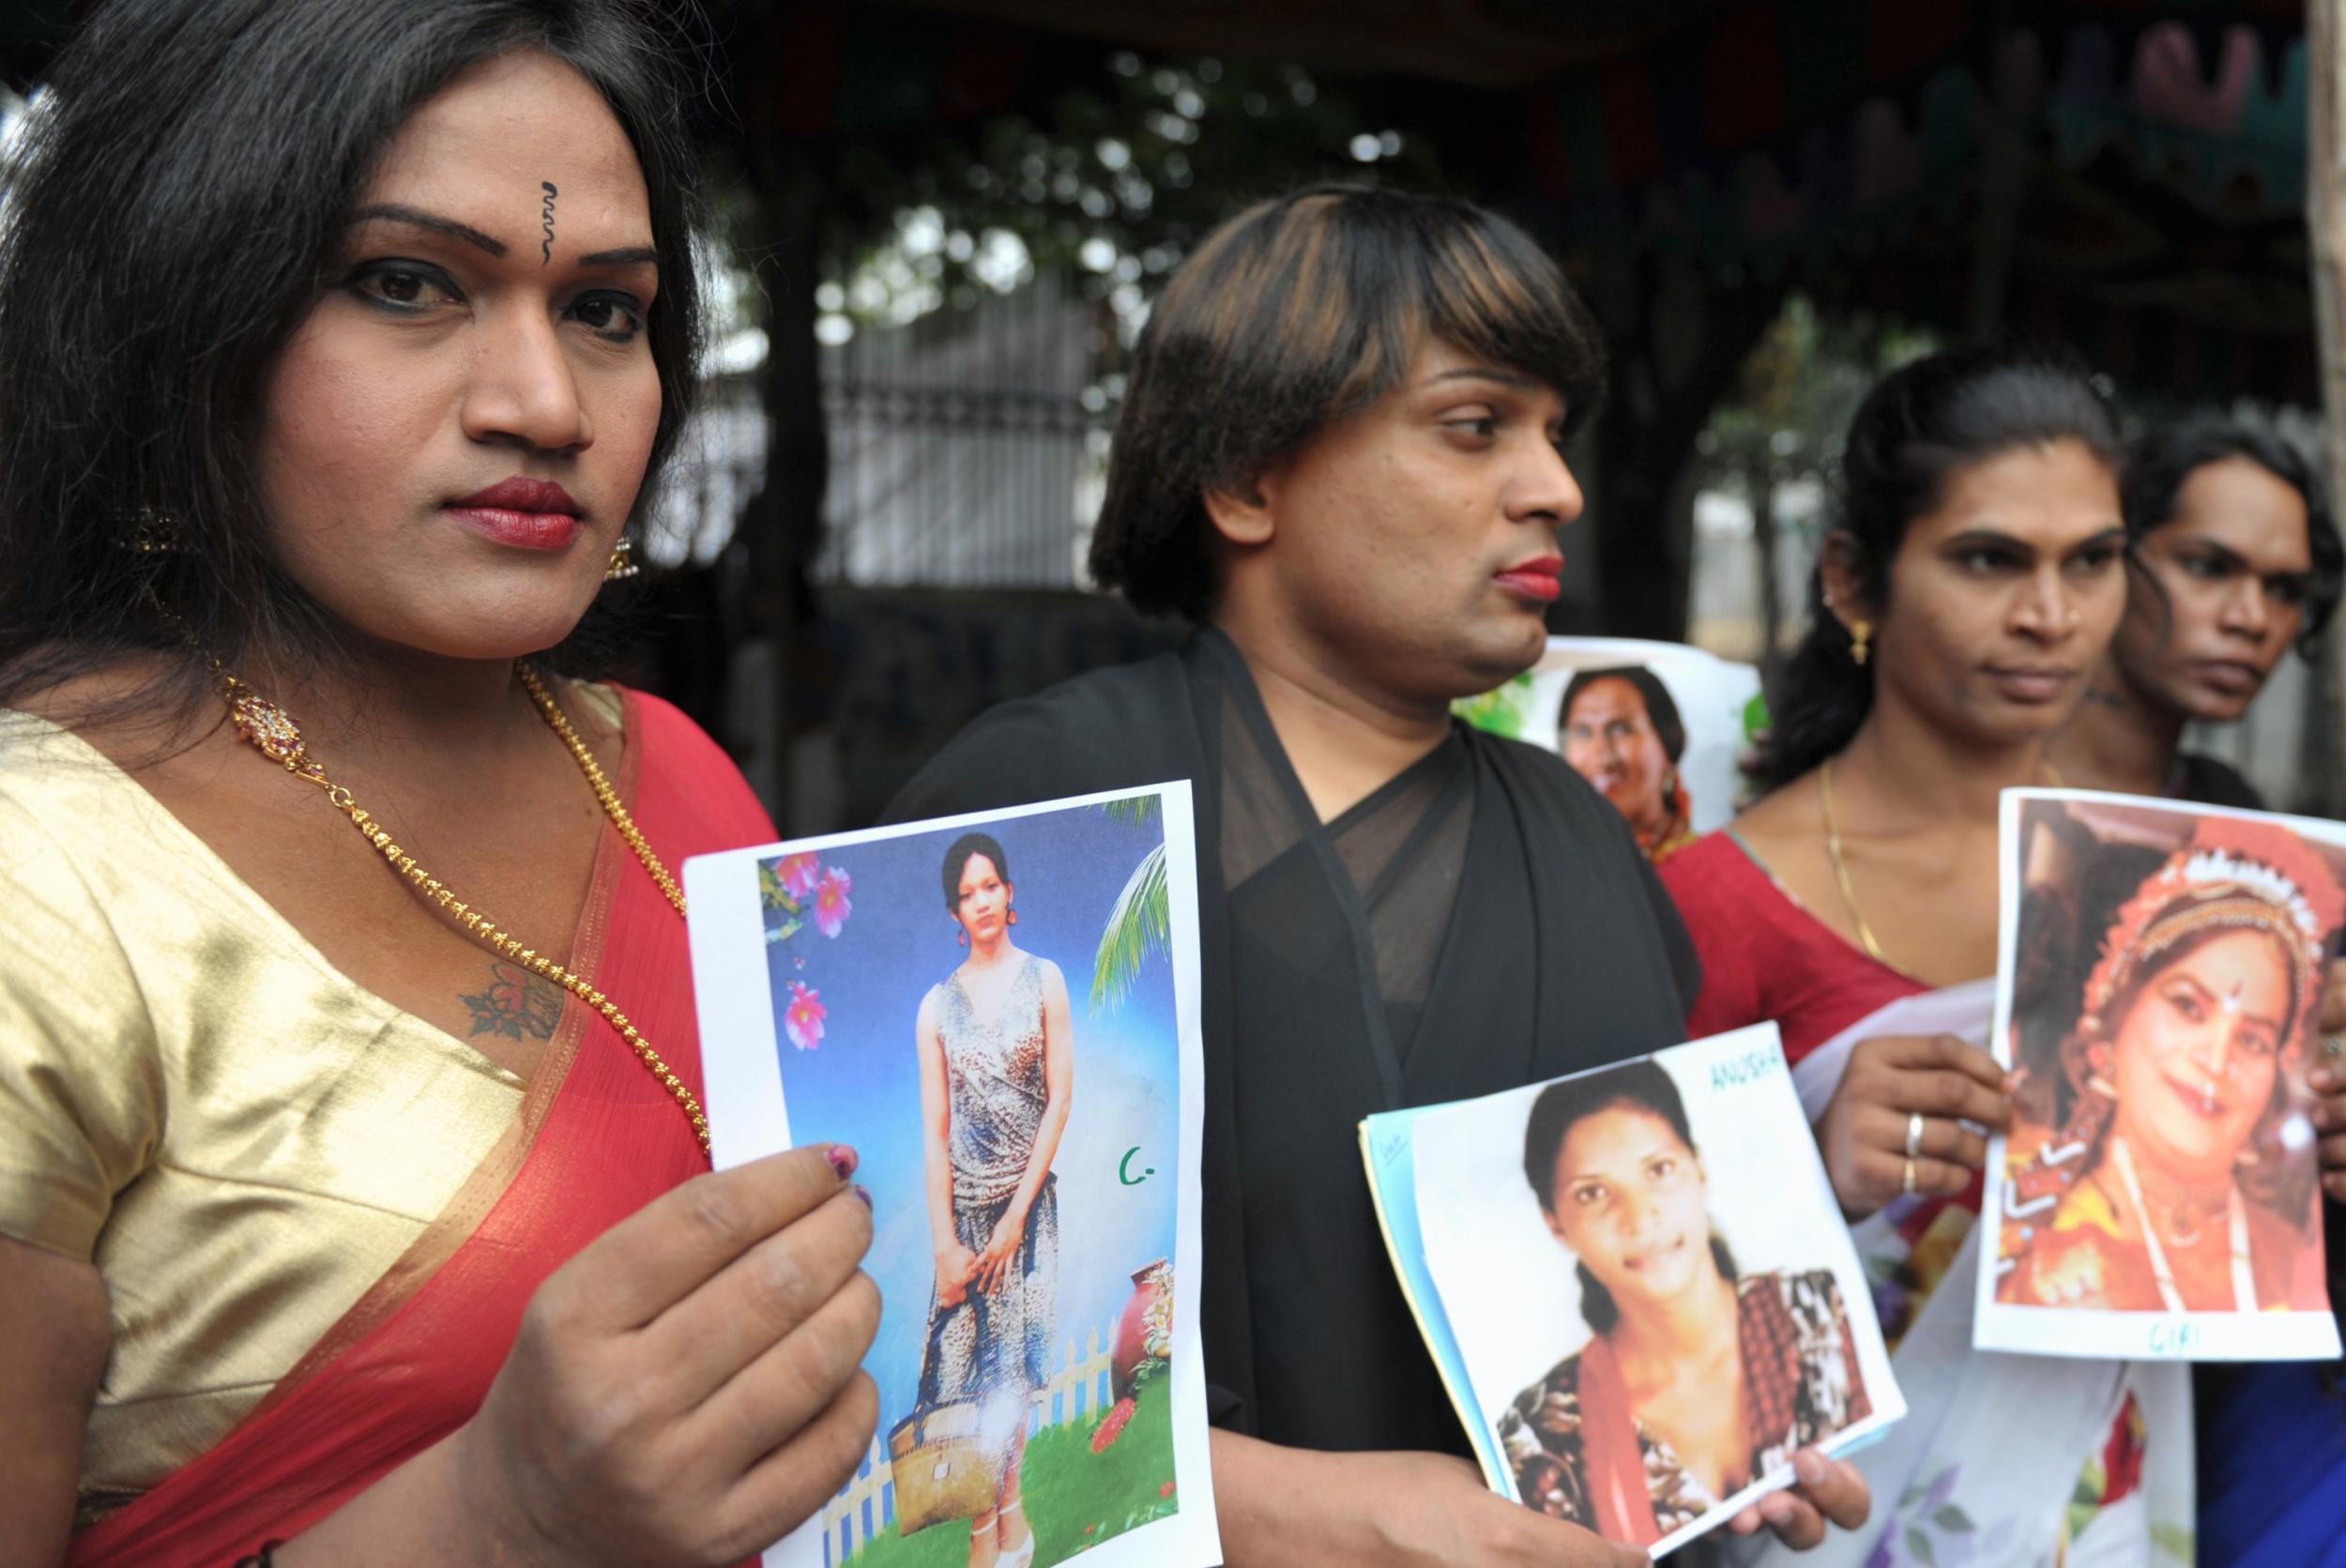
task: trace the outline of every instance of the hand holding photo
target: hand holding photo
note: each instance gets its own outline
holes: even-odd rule
[[[1659,1556],[1722,1524],[1764,1492],[1790,1484],[1798,1449],[1843,1454],[1904,1412],[1861,1271],[1836,1208],[1770,1025],[1483,1100],[1369,1119],[1363,1142],[1397,1268],[1493,1487],[1532,1508]]]
[[[2008,791],[2003,800],[2003,947],[1995,1046],[2019,1079],[2013,1133],[1990,1149],[1987,1216],[1996,1264],[1982,1275],[1976,1341],[1982,1347],[2131,1359],[2304,1359],[2339,1354],[2326,1291],[2313,1101],[2306,1078],[2330,954],[2346,916],[2346,831],[2333,824],[2069,791]]]
[[[722,1168],[799,1142],[854,1147],[876,1224],[865,1269],[882,1289],[883,1323],[864,1366],[879,1388],[882,1419],[864,1469],[814,1521],[766,1554],[774,1568],[1040,1568],[1081,1552],[1096,1561],[1182,1567],[1218,1562],[1195,1315],[1200,1083],[1194,854],[1187,785],[1176,785],[703,858],[685,871],[716,1159]]]

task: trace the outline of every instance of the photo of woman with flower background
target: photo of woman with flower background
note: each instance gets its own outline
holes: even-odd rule
[[[1202,1377],[1177,1351],[1176,1286],[1183,1220],[1183,1065],[1181,963],[1194,990],[1195,908],[1185,797],[1171,790],[753,852],[761,995],[773,1043],[759,1066],[786,1107],[787,1141],[851,1145],[875,1212],[875,1239],[865,1265],[884,1298],[881,1330],[865,1364],[881,1396],[879,1428],[864,1469],[805,1530],[768,1556],[793,1568],[1037,1568],[1073,1557],[1172,1565],[1215,1561],[1206,1478]],[[711,1110],[722,1162],[751,1113],[712,1087]],[[749,862],[694,917],[746,926],[716,912],[727,897],[746,914]],[[738,948],[721,962],[696,947],[695,968],[746,993]],[[1196,1467],[1176,1428],[1196,1425]]]

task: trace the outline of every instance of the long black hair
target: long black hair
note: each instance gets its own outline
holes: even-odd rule
[[[1862,596],[1877,621],[1895,612],[1888,601],[1889,571],[1912,522],[1939,506],[1955,473],[2014,449],[2076,440],[2116,473],[2122,468],[2122,449],[2111,407],[2084,373],[2063,362],[2003,349],[1962,349],[1920,358],[1888,374],[1869,392],[1852,419],[1842,462],[1836,531],[1851,542]],[[1854,662],[1850,630],[1824,606],[1821,571],[1811,580],[1811,625],[1770,694],[1772,727],[1754,773],[1763,788],[1774,789],[1811,770],[1849,744],[1871,708],[1874,668]]]
[[[2297,492],[2306,510],[2308,554],[2313,566],[2296,650],[2309,662],[2317,656],[2319,637],[2346,592],[2346,544],[2342,544],[2323,481],[2308,459],[2290,442],[2262,428],[2221,417],[2203,416],[2152,430],[2138,439],[2130,449],[2121,488],[2122,512],[2129,547],[2130,586],[2145,588],[2163,602],[2166,591],[2141,564],[2137,549],[2150,534],[2176,519],[2180,490],[2200,468],[2232,458],[2251,462]]]
[[[1523,1167],[1528,1181],[1544,1210],[1554,1213],[1556,1165],[1565,1140],[1578,1120],[1622,1104],[1648,1111],[1666,1121],[1690,1151],[1698,1155],[1682,1095],[1668,1072],[1649,1058],[1551,1084],[1537,1096],[1526,1125]],[[1595,1334],[1608,1333],[1620,1321],[1620,1305],[1583,1263],[1576,1262],[1582,1315]],[[1738,1278],[1736,1264],[1725,1241],[1714,1233],[1710,1237],[1713,1257],[1723,1277],[1731,1282]]]
[[[227,657],[260,645],[323,659],[348,646],[342,626],[274,565],[253,451],[270,372],[322,289],[322,270],[340,224],[408,114],[467,69],[514,50],[539,51],[570,65],[600,91],[632,145],[645,178],[662,286],[645,326],[663,397],[643,497],[689,414],[701,316],[691,240],[693,160],[679,116],[683,94],[665,53],[625,0],[110,0],[56,57],[0,197],[0,707],[144,649],[161,655],[167,677],[115,707],[184,712],[204,692],[208,669],[190,644]],[[165,600],[183,626],[165,625],[151,598]],[[169,554],[142,554],[140,538],[169,542]]]

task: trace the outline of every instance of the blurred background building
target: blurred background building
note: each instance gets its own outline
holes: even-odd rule
[[[678,699],[738,754],[789,832],[861,825],[955,728],[988,704],[1178,639],[1088,588],[1083,558],[1129,351],[1156,287],[1209,227],[1251,199],[1322,179],[1446,190],[1504,209],[1554,251],[1591,303],[1613,353],[1611,395],[1573,454],[1591,508],[1563,539],[1569,573],[1555,629],[1681,639],[1763,663],[1790,646],[1807,616],[1814,547],[1831,519],[1836,440],[1872,376],[1915,352],[1970,338],[2060,344],[2107,377],[2137,426],[2214,403],[2320,444],[2322,376],[2307,222],[2309,101],[2320,92],[2302,0],[705,0],[687,42],[706,86],[693,107],[708,177],[707,269],[722,319],[708,355],[709,395],[656,508],[643,617],[628,677]],[[2333,671],[2289,662],[2247,723],[2207,743],[2236,758],[2277,803],[2340,811]],[[0,139],[22,112],[84,0],[0,3]]]

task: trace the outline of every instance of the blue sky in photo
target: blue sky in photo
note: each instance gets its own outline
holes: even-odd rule
[[[866,1364],[880,1387],[883,1436],[914,1402],[933,1277],[933,1244],[925,1205],[914,1025],[923,997],[967,956],[940,886],[943,853],[967,827],[836,848],[820,859],[851,877],[850,914],[836,937],[823,937],[811,918],[798,934],[767,949],[781,1072],[794,1143],[845,1141],[860,1152],[858,1179],[875,1196],[876,1237],[865,1266],[884,1293],[883,1325]],[[1105,1335],[1132,1292],[1132,1272],[1174,1252],[1179,1119],[1179,1052],[1171,964],[1163,952],[1151,952],[1121,1003],[1092,1012],[1089,1000],[1099,937],[1131,873],[1163,840],[1162,821],[1120,822],[1099,806],[1080,806],[979,827],[1002,844],[1020,921],[1012,936],[1018,948],[1059,964],[1070,993],[1074,1055],[1070,1119],[1055,1162],[1061,1225],[1055,1372],[1072,1337],[1080,1356],[1092,1329]],[[782,1023],[794,980],[815,990],[826,1012],[824,1037],[813,1051],[794,1048]]]

